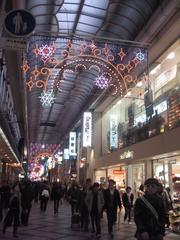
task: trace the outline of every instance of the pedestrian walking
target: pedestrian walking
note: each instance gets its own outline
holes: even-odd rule
[[[159,192],[159,183],[157,179],[153,178],[150,178],[145,181],[144,186],[144,195],[136,199],[136,201],[134,207],[134,218],[137,229],[135,236],[138,240],[163,240],[163,236],[165,235],[165,227],[166,213],[164,205],[163,198],[159,195],[158,190]]]
[[[57,182],[54,182],[53,185],[51,194],[52,198],[52,199],[54,202],[54,214],[57,214],[58,212],[59,207],[59,203],[63,195],[61,184]]]
[[[104,204],[104,197],[102,192],[99,188],[99,182],[98,184],[97,182],[93,184],[92,190],[89,195],[88,195],[86,199],[86,203],[88,207],[89,212],[90,212],[92,228],[92,232],[95,233],[96,233],[96,237],[99,238],[101,237],[101,227],[100,220],[102,211]]]
[[[134,198],[134,194],[131,191],[131,187],[127,186],[129,187],[126,187],[126,191],[127,192],[123,193],[122,198],[123,205],[125,210],[124,219],[124,221],[126,221],[128,217],[128,223],[132,222],[131,221],[131,212],[133,205]]]
[[[16,237],[17,237],[17,232],[20,221],[19,222],[20,208],[20,186],[19,182],[17,182],[13,185],[12,189],[12,193],[9,202],[9,206],[8,211],[3,223],[3,234],[5,234],[7,227],[10,227],[13,223],[13,236]]]
[[[115,188],[115,181],[111,179],[110,181],[109,179],[109,186],[107,190],[105,190],[104,194],[105,204],[105,208],[107,212],[108,228],[108,232],[111,238],[113,238],[113,226],[114,224],[117,220],[117,210],[119,206],[120,211],[122,207],[121,198],[120,200],[120,195],[119,191]]]
[[[42,186],[42,190],[40,196],[40,208],[42,212],[46,212],[47,206],[48,201],[50,196],[50,192],[49,188],[46,183]]]

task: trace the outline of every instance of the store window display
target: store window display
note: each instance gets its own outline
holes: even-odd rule
[[[180,233],[180,162],[175,163],[177,164],[172,165],[172,181],[173,199],[173,205],[174,211],[172,211],[170,215],[170,219],[172,227],[172,230],[175,232]]]
[[[108,169],[108,179],[113,179],[116,183],[116,188],[122,192],[126,191],[125,190],[126,184],[126,171],[125,167],[120,167],[122,168],[115,167],[117,168],[112,168]]]
[[[172,158],[162,160],[158,162],[154,162],[153,164],[154,168],[154,177],[160,181],[164,187],[164,188],[169,189],[169,193],[172,198],[172,208],[169,213],[170,226],[174,232],[176,232],[180,233],[180,159],[177,155],[176,159]]]
[[[128,92],[124,98],[114,100],[114,101],[103,114],[102,121],[102,129],[103,153],[107,153],[107,151],[113,151],[119,148],[123,148],[160,134],[162,134],[167,131],[180,126],[180,61],[179,63],[180,55],[180,42],[177,41],[157,60],[158,64],[150,72],[148,77],[148,73],[143,73],[138,79],[137,84]],[[112,127],[112,117],[114,120],[113,129]],[[112,139],[115,140],[112,144]]]

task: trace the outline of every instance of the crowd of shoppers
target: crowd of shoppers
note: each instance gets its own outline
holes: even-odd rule
[[[135,200],[130,186],[126,186],[126,191],[122,193],[116,188],[116,184],[114,180],[110,178],[107,189],[103,185],[96,182],[92,183],[91,179],[87,179],[83,187],[74,181],[68,184],[56,182],[52,184],[45,182],[30,182],[29,180],[21,182],[17,182],[10,186],[5,180],[0,189],[0,220],[3,226],[3,233],[5,234],[6,230],[9,226],[13,226],[13,236],[17,238],[17,231],[20,224],[27,226],[29,222],[29,217],[33,203],[34,205],[39,203],[40,211],[45,213],[49,201],[51,200],[54,205],[54,215],[58,214],[59,204],[63,203],[62,199],[68,202],[71,206],[72,220],[74,215],[79,215],[79,220],[76,218],[80,230],[87,232],[91,231],[96,234],[96,238],[101,238],[101,220],[104,216],[103,212],[106,213],[107,219],[107,229],[110,237],[113,238],[113,227],[116,222],[118,222],[117,216],[121,213],[122,208],[124,208],[124,222],[127,220],[130,225],[133,215],[137,230],[134,236],[139,240],[162,240],[165,233],[165,225],[169,228],[169,219],[168,215],[169,211],[173,209],[173,206],[169,188],[164,189],[157,179],[151,178],[145,181],[144,185],[141,185],[137,199]]]

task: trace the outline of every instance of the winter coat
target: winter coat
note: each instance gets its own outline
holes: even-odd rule
[[[157,194],[144,194],[144,196],[148,201],[154,208],[156,211],[158,215],[158,221],[155,217],[151,211],[145,204],[142,200],[141,197],[137,198],[137,199],[134,206],[134,220],[136,224],[137,229],[136,236],[144,232],[148,232],[149,236],[155,236],[159,234],[164,236],[165,231],[165,227],[166,213],[163,200],[161,196]]]
[[[93,190],[91,190],[87,192],[85,199],[85,203],[87,207],[89,212],[93,211],[92,210],[93,199],[94,195]],[[104,206],[104,197],[102,191],[98,191],[97,194],[97,205],[98,213],[100,214]]]
[[[111,196],[110,189],[106,189],[104,192],[105,207],[104,208],[108,210],[108,209],[113,208],[116,212],[118,205],[121,210],[122,205],[120,197],[120,194],[118,190],[116,189],[114,189],[113,198],[113,204],[111,207],[110,202],[111,202],[110,200]]]
[[[129,207],[133,205],[134,197],[133,193],[130,194],[130,202],[128,196],[128,195],[125,191],[125,193],[123,193],[122,198],[123,206],[125,207]]]

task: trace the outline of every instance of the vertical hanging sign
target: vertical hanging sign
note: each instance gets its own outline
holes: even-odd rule
[[[117,122],[117,117],[113,116],[111,116],[110,119],[110,148],[117,148],[118,146],[118,133],[117,129],[118,131]]]
[[[70,132],[69,139],[69,156],[76,156],[76,132]]]
[[[91,147],[92,145],[92,113],[90,112],[84,112],[83,119],[83,147]]]
[[[69,158],[69,149],[64,149],[64,156],[63,154],[64,160],[68,160]]]

